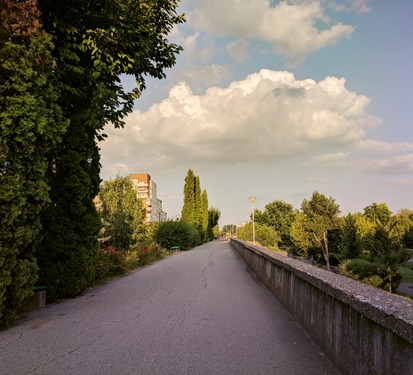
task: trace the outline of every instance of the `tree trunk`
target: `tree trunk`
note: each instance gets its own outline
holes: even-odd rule
[[[328,244],[327,231],[323,233],[323,243],[322,245],[323,253],[326,263],[327,270],[330,271],[329,253]]]

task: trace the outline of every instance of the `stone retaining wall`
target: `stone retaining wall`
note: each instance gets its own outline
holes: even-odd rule
[[[261,281],[269,287],[286,308],[300,323],[313,339],[343,374],[355,374],[360,375],[385,374],[404,375],[413,374],[413,302],[333,273],[278,254],[274,252],[236,240],[231,239],[231,244]]]

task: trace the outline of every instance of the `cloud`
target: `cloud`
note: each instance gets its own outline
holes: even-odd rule
[[[214,39],[208,36],[202,35],[198,32],[197,33],[184,37],[182,36],[178,41],[184,49],[185,53],[189,58],[191,62],[202,64],[206,64],[214,57],[216,48]]]
[[[362,14],[363,13],[367,13],[371,11],[371,9],[367,4],[368,0],[351,0],[351,8],[358,13]]]
[[[345,12],[354,12],[360,14],[362,14],[367,13],[371,11],[371,7],[368,4],[368,0],[344,0],[346,1],[340,0],[325,0],[325,1],[329,7],[330,8],[336,11]]]
[[[224,78],[228,76],[228,72],[227,69],[219,65],[212,65],[198,67],[186,68],[175,73],[178,80],[183,81],[191,87],[207,86],[211,86],[218,85]]]
[[[326,46],[335,44],[340,38],[349,38],[354,30],[352,26],[339,23],[332,24],[325,14],[320,2],[314,1],[308,1],[292,2],[282,1],[273,6],[266,0],[251,0],[240,5],[238,0],[199,0],[197,4],[197,10],[189,11],[188,18],[189,25],[208,33],[220,36],[235,36],[240,38],[264,41],[270,43],[275,51],[288,57],[288,65],[293,66],[301,62],[305,56]]]
[[[327,169],[337,169],[344,168],[366,173],[371,174],[389,175],[402,174],[410,174],[413,170],[413,154],[404,152],[413,150],[413,144],[406,142],[401,142],[389,143],[371,139],[359,140],[355,145],[353,152],[339,152],[327,154],[321,154],[314,157],[309,160],[302,163],[303,166],[321,167]],[[385,158],[379,158],[384,155],[388,156]]]
[[[367,172],[373,173],[388,174],[411,174],[413,170],[413,152],[412,154],[402,155],[395,155],[388,159],[374,159],[369,161],[365,163],[364,170]]]
[[[251,58],[247,51],[248,43],[246,40],[242,39],[237,39],[236,41],[229,43],[228,42],[227,49],[228,53],[232,59],[239,61],[243,61],[247,60]]]
[[[358,145],[358,149],[363,151],[378,152],[382,153],[384,152],[389,153],[409,151],[413,150],[413,143],[405,142],[396,142],[390,143],[377,140],[369,139],[361,140]]]
[[[365,112],[370,99],[346,89],[344,79],[328,77],[318,83],[313,80],[296,80],[293,73],[262,70],[248,76],[243,80],[234,82],[225,88],[211,87],[202,95],[195,95],[185,82],[175,85],[170,91],[168,97],[161,102],[153,105],[145,112],[135,111],[126,120],[125,130],[117,130],[107,127],[109,139],[101,143],[103,164],[112,173],[116,171],[118,161],[132,165],[134,170],[165,170],[184,165],[218,168],[245,163],[271,163],[294,155],[350,145],[363,139],[367,128],[376,124],[378,120]]]
[[[311,160],[307,161],[302,164],[304,166],[323,166],[321,167],[332,169],[345,168],[351,165],[351,163],[348,159],[350,153],[338,152],[331,154],[322,154],[312,158]]]

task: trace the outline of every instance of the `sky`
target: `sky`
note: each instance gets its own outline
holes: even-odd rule
[[[174,28],[169,37],[170,41],[184,47],[174,67],[165,71],[167,78],[163,80],[147,79],[147,88],[126,120],[125,129],[114,129],[110,123],[104,129],[109,138],[100,143],[103,180],[135,173],[148,173],[157,185],[158,195],[169,218],[178,218],[182,209],[184,180],[190,167],[200,178],[201,188],[207,190],[209,206],[221,210],[220,226],[250,221],[251,207],[250,197],[255,196],[254,208],[263,211],[266,204],[279,200],[287,202],[299,209],[303,199],[310,199],[314,190],[336,200],[343,215],[361,211],[372,203],[386,203],[393,213],[403,208],[413,209],[413,24],[413,0],[293,0],[289,1],[245,0],[182,0],[177,11],[185,14],[187,22]],[[133,89],[134,77],[123,77],[124,88]]]

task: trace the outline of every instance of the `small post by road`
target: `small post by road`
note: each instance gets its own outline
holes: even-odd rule
[[[253,197],[250,197],[250,199],[252,207],[252,223],[253,239],[253,243],[255,246],[255,224],[254,211],[254,207],[255,197],[251,196]]]

